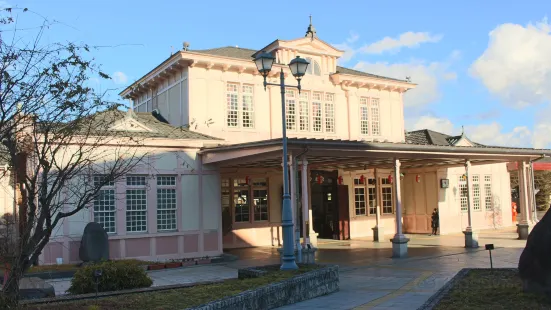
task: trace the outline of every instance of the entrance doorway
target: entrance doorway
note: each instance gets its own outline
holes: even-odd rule
[[[318,237],[324,239],[331,239],[344,240],[349,239],[349,222],[348,187],[344,185],[338,185],[338,171],[314,171],[311,171],[311,200],[314,231],[318,233]]]

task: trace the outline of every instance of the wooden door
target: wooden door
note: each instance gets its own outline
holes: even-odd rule
[[[338,240],[350,240],[350,226],[349,228],[350,223],[349,206],[348,185],[337,185],[338,209],[338,225],[336,225],[338,232]]]

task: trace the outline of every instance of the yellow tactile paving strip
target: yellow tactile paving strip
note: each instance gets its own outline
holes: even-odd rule
[[[380,298],[373,300],[372,301],[352,309],[358,310],[365,309],[371,309],[388,301],[392,299],[402,295],[408,292],[412,291],[413,288],[417,286],[423,281],[435,273],[426,271],[418,277],[414,279],[398,289]],[[372,289],[372,291],[381,291],[381,289]],[[423,290],[414,290],[417,292],[423,292]]]

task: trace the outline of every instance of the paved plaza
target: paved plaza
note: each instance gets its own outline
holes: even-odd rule
[[[329,295],[280,308],[285,309],[400,309],[410,310],[418,308],[460,270],[469,267],[479,267],[488,268],[490,265],[488,252],[484,250],[484,244],[491,243],[496,247],[492,254],[494,267],[517,267],[518,260],[526,241],[518,240],[515,230],[511,229],[484,231],[479,234],[480,249],[464,249],[464,238],[462,234],[444,236],[408,235],[411,240],[409,244],[409,259],[391,259],[392,246],[389,240],[378,243],[366,238],[348,241],[320,240],[318,258],[319,263],[336,264],[340,265],[340,291]],[[237,267],[278,263],[278,258],[276,250],[269,248],[231,250],[232,253],[240,256],[240,260],[227,265]]]
[[[409,244],[409,257],[404,259],[391,259],[392,246],[389,240],[390,236],[383,242],[377,243],[367,238],[347,241],[327,240],[319,240],[318,262],[324,264],[337,264],[340,268],[340,291],[329,295],[280,308],[288,309],[415,309],[420,306],[460,270],[467,267],[489,267],[489,253],[483,249],[485,243],[494,243],[493,259],[494,267],[516,267],[521,253],[526,241],[518,240],[516,232],[512,229],[485,231],[479,233],[480,249],[467,249],[463,247],[464,239],[463,235],[436,236],[420,235],[408,235],[411,240]],[[229,254],[239,255],[239,260],[227,263],[189,267],[147,272],[154,281],[153,286],[158,286],[224,279],[237,278],[237,268],[280,263],[276,248],[266,247],[229,250]],[[70,283],[70,279],[59,279],[47,281],[53,284],[58,295],[64,294]]]

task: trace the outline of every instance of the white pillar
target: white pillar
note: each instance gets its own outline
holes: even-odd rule
[[[407,244],[410,240],[404,236],[402,230],[402,217],[401,194],[400,165],[401,166],[399,159],[394,159],[394,182],[395,202],[396,224],[396,233],[391,241],[392,241],[393,245],[393,258],[402,258],[407,257]]]
[[[519,199],[521,214],[521,219],[518,225],[518,231],[519,239],[523,240],[527,239],[530,232],[531,228],[532,221],[530,220],[529,193],[529,189],[527,177],[527,170],[528,166],[526,162],[518,162],[519,180]]]
[[[468,224],[466,228],[466,231],[472,231],[472,193],[473,193],[472,189],[472,185],[470,171],[471,165],[470,161],[466,161],[465,164],[466,179],[467,193],[467,206],[468,204],[467,216]]]
[[[309,206],[308,183],[309,179],[308,174],[308,161],[305,159],[303,159],[302,162],[301,178],[302,184],[302,211],[303,221],[302,225],[303,229],[304,245],[310,244],[309,235]]]
[[[468,220],[468,224],[464,232],[463,231],[465,239],[465,248],[478,248],[478,240],[477,233],[473,231],[472,226],[472,185],[470,173],[471,164],[469,160],[466,160],[465,165],[465,170],[467,190],[467,200],[468,208],[467,212]]]
[[[373,241],[378,242],[379,242],[383,241],[384,235],[384,229],[380,218],[381,212],[380,200],[379,193],[380,188],[379,183],[379,179],[378,170],[374,168],[375,186],[375,195],[376,217],[376,226],[372,228],[373,230]],[[366,196],[369,197],[369,195]]]

